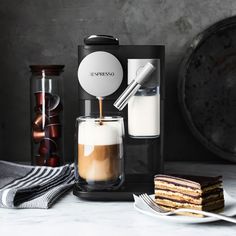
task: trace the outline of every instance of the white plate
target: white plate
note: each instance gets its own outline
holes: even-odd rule
[[[138,211],[144,214],[163,220],[175,222],[180,223],[202,223],[218,221],[219,219],[212,217],[205,217],[201,218],[188,216],[175,215],[169,216],[163,216],[156,214],[146,205],[145,205],[141,199],[134,195],[134,200],[135,200],[134,204],[134,208]],[[221,213],[227,216],[232,216],[236,215],[236,200],[229,195],[229,194],[224,191],[225,207],[223,212]],[[150,195],[150,196],[154,198],[154,195]]]

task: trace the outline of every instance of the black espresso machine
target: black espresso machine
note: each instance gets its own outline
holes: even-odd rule
[[[125,133],[124,144],[124,170],[125,180],[120,188],[112,191],[86,191],[80,188],[79,184],[75,184],[73,193],[78,197],[89,200],[132,200],[132,193],[153,193],[154,189],[153,179],[155,174],[161,173],[163,168],[163,149],[164,85],[165,47],[161,45],[119,45],[119,40],[111,36],[103,35],[92,35],[84,39],[84,45],[78,45],[78,116],[99,116],[98,94],[103,94],[103,114],[107,116],[122,116],[124,120]],[[146,77],[150,77],[144,82],[139,84],[132,81],[141,71],[147,64],[152,65],[156,70]],[[126,98],[122,98],[122,93],[126,90]],[[128,84],[130,88],[127,89]]]

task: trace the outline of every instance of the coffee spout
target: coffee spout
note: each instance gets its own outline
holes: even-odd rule
[[[156,69],[154,65],[149,62],[147,62],[143,68],[133,81],[132,80],[128,87],[125,90],[115,102],[113,105],[119,110],[121,111],[125,107],[129,100],[138,90]]]

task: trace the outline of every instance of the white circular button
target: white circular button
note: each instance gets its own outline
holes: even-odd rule
[[[121,65],[118,59],[110,53],[102,51],[98,51],[90,54],[85,57],[81,62],[78,69],[78,79],[80,84],[85,91],[90,94],[97,97],[104,97],[109,95],[113,93],[118,89],[121,84],[123,77],[123,70]]]

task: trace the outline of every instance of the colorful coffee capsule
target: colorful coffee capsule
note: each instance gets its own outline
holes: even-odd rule
[[[58,124],[50,124],[46,126],[46,133],[47,137],[56,139],[61,137],[61,125],[57,123]]]
[[[48,117],[48,124],[55,124],[60,123],[60,118],[58,114],[54,115],[52,115]]]
[[[42,106],[35,106],[34,108],[34,112],[37,113],[41,113],[42,111]]]
[[[32,130],[32,137],[34,142],[37,143],[41,141],[45,136],[45,131]]]
[[[50,115],[54,115],[58,114],[63,110],[63,106],[62,103],[59,103],[57,107],[55,109],[51,110],[50,111]]]
[[[36,165],[41,166],[45,166],[46,164],[46,158],[45,157],[40,155],[36,155],[35,158]]]
[[[51,116],[57,115],[61,112],[63,108],[62,104],[60,100],[60,97],[57,95],[53,95],[51,100],[50,101],[50,105],[47,111],[48,115]]]
[[[44,110],[43,106],[40,105],[40,106],[34,108],[35,113],[40,113],[46,115],[44,116],[49,116],[47,115],[48,113],[48,108],[45,108]]]
[[[47,166],[56,167],[60,165],[60,160],[59,156],[58,156],[54,154],[55,155],[52,155],[48,158],[47,159],[46,164]]]
[[[50,116],[59,115],[59,114],[63,109],[63,107],[61,103],[59,103],[59,104],[56,108],[52,110],[48,110],[47,112],[48,116]]]
[[[63,107],[61,103],[59,103],[59,104],[55,109],[47,110],[47,114],[48,116],[52,116],[59,115],[59,114],[63,109]]]
[[[57,95],[52,95],[50,98],[49,104],[50,102],[49,106],[49,110],[53,110],[57,108],[60,103],[60,97]]]
[[[47,114],[53,115],[58,114],[62,109],[62,105],[60,97],[57,95],[53,95],[50,100],[50,102],[47,112],[49,113]]]
[[[38,152],[39,154],[45,156],[49,155],[54,152],[56,152],[57,148],[57,145],[55,141],[49,138],[44,138],[40,143],[39,149]]]
[[[51,94],[46,92],[39,91],[34,93],[35,95],[36,103],[36,107],[42,106],[44,105],[47,109],[49,106],[52,95]]]
[[[37,113],[33,121],[33,129],[36,130],[43,130],[45,126],[48,122],[48,118],[45,114]]]

